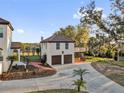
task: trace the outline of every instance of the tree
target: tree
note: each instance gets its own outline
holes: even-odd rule
[[[77,86],[76,87],[76,91],[77,89],[78,93],[81,91],[81,87],[84,88],[86,88],[86,82],[84,81],[82,81],[78,79],[79,80],[75,80],[73,85]]]
[[[81,7],[80,12],[82,16],[81,18],[81,22],[82,24],[95,25],[102,31],[108,33],[112,40],[113,38],[116,41],[121,38],[123,37],[124,39],[124,33],[122,29],[124,28],[124,1],[122,0],[111,0],[112,4],[112,13],[110,13],[108,17],[106,18],[108,19],[103,18],[103,10],[100,10],[96,9],[95,2],[96,1],[91,1],[91,3],[89,5]]]
[[[30,53],[30,47],[26,47],[26,52],[28,53],[28,57]]]
[[[68,26],[64,28],[59,28],[61,29],[54,34],[62,35],[66,36],[72,39],[73,40],[75,40],[75,27],[70,25],[68,25]]]
[[[76,88],[79,93],[80,91],[82,86],[84,89],[86,87],[86,83],[83,78],[84,75],[88,73],[89,73],[87,69],[77,69],[79,70],[74,70],[73,72],[73,76],[79,76],[81,78],[76,80],[75,80],[73,85],[76,85]]]
[[[89,39],[89,29],[88,31],[87,27],[83,27],[79,25],[78,24],[77,28],[75,40],[76,44],[76,46],[83,47],[87,48],[87,46]]]
[[[32,51],[33,57],[35,54],[35,50],[36,50],[34,46],[32,49]]]
[[[16,59],[16,57],[14,56],[8,56],[8,58],[7,59],[11,61],[11,62],[8,69],[7,73],[11,71],[13,63]]]
[[[40,48],[36,48],[36,52],[39,57],[40,54],[40,50],[41,52]]]
[[[87,69],[83,69],[79,68],[81,69],[75,70],[73,72],[73,76],[79,76],[81,81],[83,81],[83,76],[88,73],[89,73]]]
[[[68,37],[75,41],[77,47],[85,47],[86,49],[89,38],[89,29],[87,27],[79,25],[77,26],[72,26],[70,25],[64,28],[60,28],[60,30],[55,33],[55,34],[67,36]]]

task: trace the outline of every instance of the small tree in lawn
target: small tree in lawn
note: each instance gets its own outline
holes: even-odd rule
[[[36,47],[32,48],[32,53],[34,57],[35,54],[35,48]]]
[[[87,69],[83,69],[79,68],[81,69],[75,70],[73,72],[73,76],[79,76],[81,78],[76,80],[75,80],[73,85],[76,85],[76,88],[79,93],[80,91],[82,86],[82,88],[85,88],[86,86],[86,82],[84,80],[83,76],[87,74],[88,73],[89,73]]]
[[[40,48],[36,48],[36,52],[39,57],[40,52]]]

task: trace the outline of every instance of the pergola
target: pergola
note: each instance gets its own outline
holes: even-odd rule
[[[14,52],[14,50],[17,50],[18,54],[18,60],[20,63],[20,54],[21,50],[20,52],[21,48],[21,43],[19,42],[12,42],[11,45],[12,52]]]

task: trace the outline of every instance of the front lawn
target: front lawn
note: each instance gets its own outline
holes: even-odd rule
[[[54,89],[50,90],[40,91],[33,92],[29,92],[32,93],[78,93],[76,90],[72,89]],[[81,93],[89,93],[87,92],[78,92]]]
[[[113,65],[117,65],[121,67],[124,67],[124,61],[121,61],[117,62],[116,61],[112,62]]]
[[[28,56],[30,62],[40,62],[40,56],[35,55],[33,56]],[[26,56],[22,56],[21,59],[22,62],[26,62],[25,61],[24,57]]]
[[[101,61],[112,60],[112,58],[105,58],[99,57],[89,56],[84,57],[86,58],[86,62],[94,62]]]
[[[98,61],[100,62],[95,62],[90,64],[98,71],[103,74],[107,77],[114,81],[115,82],[123,86],[124,86],[124,61],[117,62],[115,61]]]

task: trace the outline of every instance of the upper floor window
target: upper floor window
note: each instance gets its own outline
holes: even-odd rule
[[[69,49],[69,44],[67,43],[65,43],[65,49]]]
[[[3,52],[1,48],[0,49],[0,61],[3,61]]]
[[[60,43],[56,43],[56,49],[60,49]]]
[[[3,28],[0,28],[0,38],[3,38]]]

